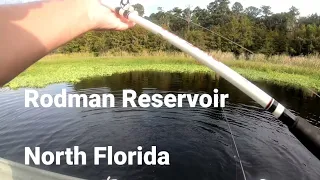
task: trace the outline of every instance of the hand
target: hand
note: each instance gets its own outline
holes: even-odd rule
[[[98,30],[104,29],[107,30],[125,30],[134,26],[136,24],[119,15],[102,5],[101,6],[100,0],[85,0],[87,1],[88,13],[89,18],[92,23],[91,25],[91,29]]]

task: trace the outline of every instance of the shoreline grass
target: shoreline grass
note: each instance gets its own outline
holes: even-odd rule
[[[182,53],[160,53],[135,55],[123,53],[119,55],[106,54],[101,57],[95,57],[90,54],[73,54],[69,55],[55,54],[47,56],[28,69],[6,85],[5,86],[13,89],[29,87],[36,88],[44,87],[51,84],[60,83],[77,83],[84,79],[101,76],[109,76],[116,73],[123,73],[133,71],[150,71],[173,72],[181,72],[193,73],[197,72],[206,73],[213,73],[211,70],[198,63],[190,57]],[[212,55],[242,75],[250,80],[259,81],[266,81],[281,85],[287,85],[302,88],[309,88],[320,93],[320,60],[315,57],[302,57],[292,58],[285,56],[275,56],[268,59],[260,55],[256,55],[252,60],[247,61],[242,58],[236,61],[231,53],[214,52]]]

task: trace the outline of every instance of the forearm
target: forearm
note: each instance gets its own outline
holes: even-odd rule
[[[19,5],[5,6],[0,7],[0,87],[20,73],[28,67],[51,51],[87,31],[91,28],[86,5],[87,0],[48,0],[50,1],[39,2]]]

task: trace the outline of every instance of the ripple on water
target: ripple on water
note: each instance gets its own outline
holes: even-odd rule
[[[79,145],[81,150],[87,152],[88,165],[71,167],[64,164],[60,166],[41,167],[52,171],[90,179],[99,179],[106,178],[110,175],[119,179],[139,179],[143,178],[158,179],[242,179],[239,165],[225,118],[230,122],[248,179],[297,179],[319,179],[320,175],[319,170],[320,164],[288,131],[284,126],[269,113],[264,111],[222,80],[219,87],[220,92],[229,92],[231,98],[225,109],[213,108],[150,108],[121,108],[122,89],[132,88],[138,92],[167,94],[210,92],[216,87],[216,82],[209,78],[203,78],[199,75],[167,74],[161,74],[128,73],[130,74],[117,75],[101,80],[94,80],[95,83],[83,82],[73,86],[61,84],[38,90],[42,93],[55,94],[61,92],[61,88],[67,88],[68,93],[100,94],[111,93],[116,96],[116,108],[69,108],[65,109],[53,108],[24,108],[24,90],[11,91],[0,92],[0,156],[20,162],[24,160],[24,147],[34,147],[38,146],[46,150],[55,151]],[[114,151],[118,150],[127,151],[135,150],[139,144],[147,150],[152,146],[157,146],[158,150],[165,150],[170,153],[171,167],[131,166],[107,166],[105,161],[101,166],[93,166],[93,147],[103,147],[109,145],[114,146]],[[203,82],[191,80],[200,78]],[[316,111],[313,117],[319,116]]]

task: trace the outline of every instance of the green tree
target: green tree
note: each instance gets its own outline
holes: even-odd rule
[[[229,15],[231,11],[230,11],[229,7],[230,1],[228,0],[215,0],[215,1],[210,3],[207,7],[207,9],[209,13],[209,19],[206,19],[211,23],[211,27],[217,25],[221,25],[227,23],[229,20]]]
[[[137,11],[140,16],[143,16],[145,12],[144,7],[144,6],[138,3],[138,4],[133,5],[134,9]]]
[[[243,5],[239,2],[235,2],[232,7],[232,12],[234,12],[236,14],[241,14],[244,10]]]
[[[271,7],[269,6],[263,6],[261,7],[261,11],[263,15],[263,16],[265,19],[270,16],[272,15]]]
[[[259,8],[252,6],[251,6],[245,9],[245,11],[246,15],[250,18],[254,20],[254,19],[259,18],[257,17],[261,14],[261,10]]]
[[[164,11],[163,8],[158,8],[158,12],[152,14],[146,18],[168,30],[173,32],[185,38],[195,45],[207,51],[218,50],[232,52],[237,56],[247,52],[233,43],[231,43],[224,38],[225,37],[257,53],[262,53],[267,55],[282,54],[287,54],[294,56],[313,54],[320,54],[320,15],[314,14],[306,17],[300,16],[299,10],[295,7],[291,7],[287,12],[275,13],[271,13],[271,6],[263,6],[259,8],[251,6],[245,9],[238,1],[229,10],[230,0],[214,0],[205,8],[196,7],[192,11],[191,7],[183,9],[176,7],[168,11]],[[138,26],[130,30],[119,32],[110,31],[106,32],[89,32],[61,47],[54,52],[62,53],[85,52],[90,52],[96,55],[105,52],[115,52],[124,51],[132,53],[138,53],[144,51],[179,51],[160,36],[152,33]],[[140,15],[144,15],[144,7],[140,4],[133,5]],[[206,31],[198,26],[192,26],[194,22],[216,33]]]

